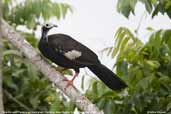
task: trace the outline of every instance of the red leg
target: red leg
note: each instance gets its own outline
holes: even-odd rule
[[[76,89],[76,88],[73,84],[73,82],[78,75],[80,73],[75,72],[75,74],[71,80],[69,80],[65,77],[64,81],[67,81],[67,84],[65,88],[64,87],[65,91],[69,86],[71,86]]]

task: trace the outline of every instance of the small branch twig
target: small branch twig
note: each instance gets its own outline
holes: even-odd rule
[[[64,80],[64,76],[53,68],[42,58],[41,57],[35,50],[25,39],[25,38],[15,31],[14,30],[14,29],[3,20],[2,21],[1,27],[4,29],[2,29],[2,33],[3,37],[7,38],[8,40],[22,52],[23,52],[26,57],[44,74],[47,78],[55,84],[57,88],[58,88],[66,94],[75,104],[78,108],[82,110],[87,114],[104,114],[103,111],[101,111],[93,104],[84,96],[77,90],[71,87],[72,86],[68,87],[65,91],[65,89],[67,82],[63,81]]]
[[[144,12],[141,16],[138,24],[136,30],[135,28],[135,33],[138,38],[138,33],[142,23],[143,19],[146,14],[146,12]]]
[[[4,94],[7,95],[8,98],[11,99],[19,105],[28,111],[30,111],[30,110],[26,105],[19,101],[14,97],[6,90],[4,90]]]

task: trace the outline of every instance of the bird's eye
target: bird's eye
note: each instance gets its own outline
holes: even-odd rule
[[[47,28],[49,25],[50,24],[46,24]]]

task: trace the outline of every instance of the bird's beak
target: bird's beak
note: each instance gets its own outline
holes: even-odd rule
[[[53,25],[53,27],[59,27],[57,25]]]

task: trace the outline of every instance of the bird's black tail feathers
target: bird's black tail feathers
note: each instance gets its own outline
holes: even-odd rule
[[[94,74],[98,76],[98,78],[104,82],[107,86],[113,90],[121,90],[123,88],[127,87],[126,83],[122,81],[119,77],[118,78],[116,74],[115,74],[105,66],[101,64],[97,65],[89,66],[88,67]]]

